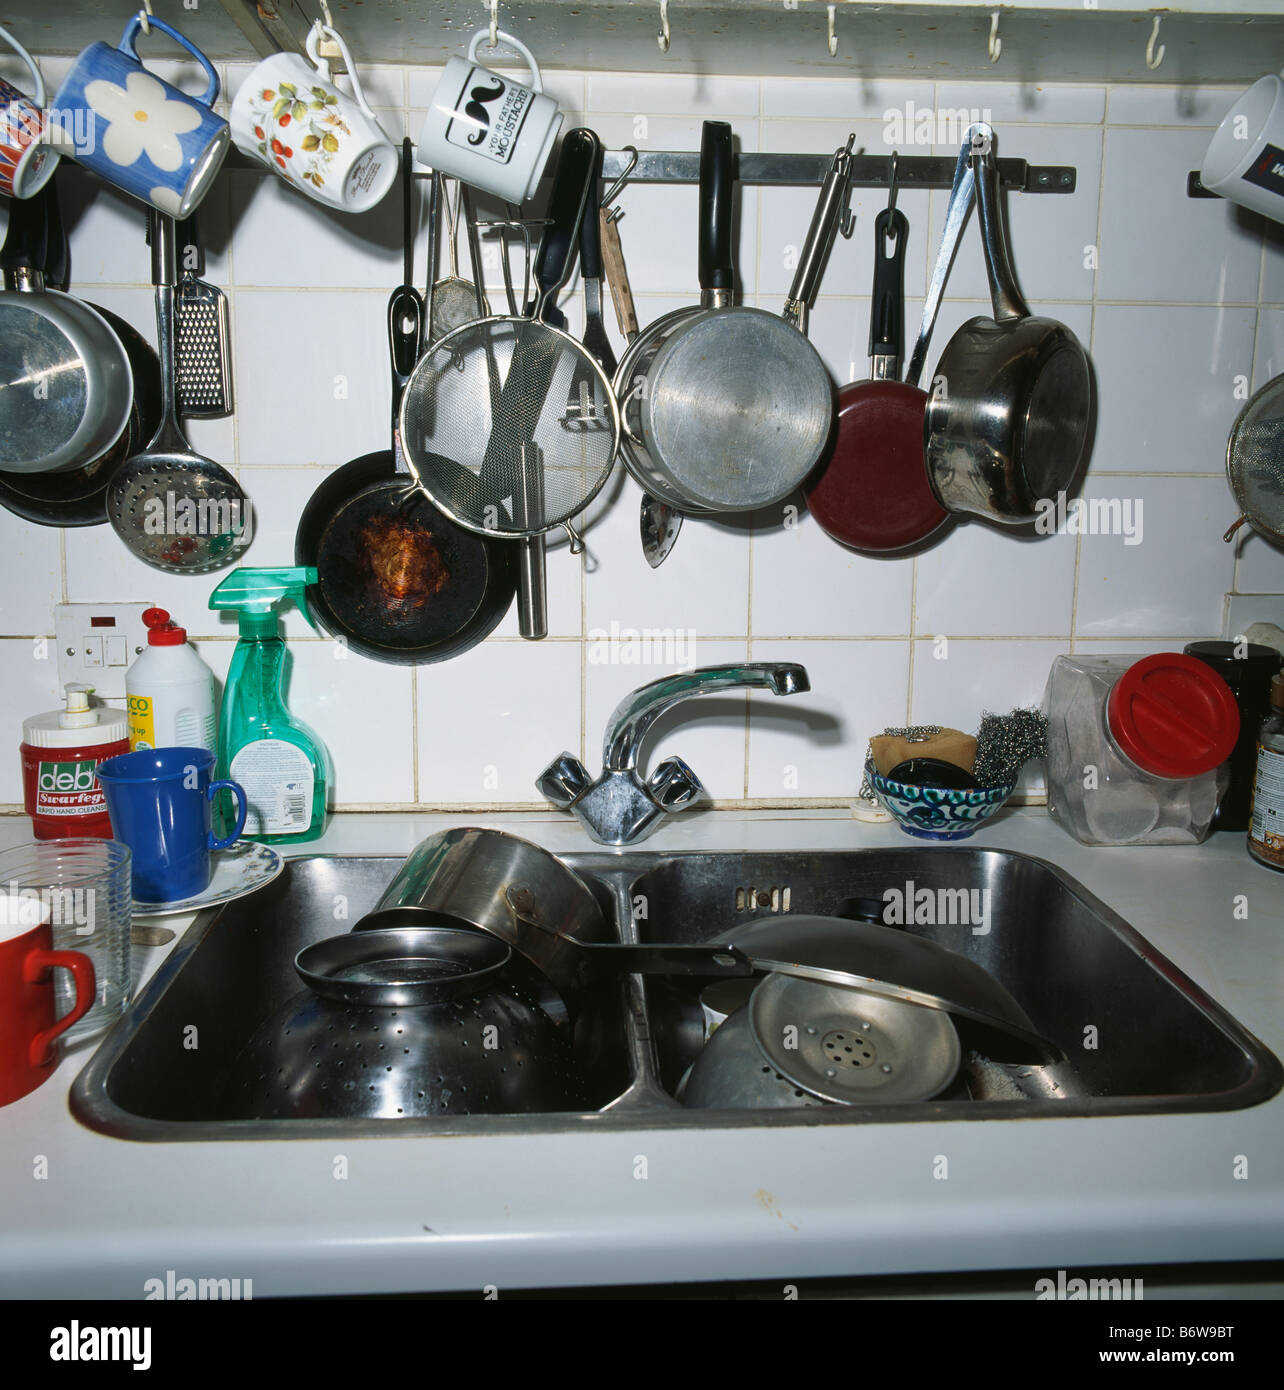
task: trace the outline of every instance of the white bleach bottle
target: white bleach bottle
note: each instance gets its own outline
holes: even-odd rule
[[[217,753],[217,725],[213,672],[188,643],[186,630],[174,624],[165,610],[151,607],[142,616],[148,631],[148,646],[127,671],[126,682],[129,739],[131,750],[167,747],[201,747]]]

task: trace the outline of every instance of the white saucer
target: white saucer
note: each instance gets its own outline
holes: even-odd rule
[[[241,840],[228,849],[213,852],[213,871],[210,885],[201,893],[186,899],[165,903],[149,903],[135,900],[132,909],[134,918],[160,917],[191,912],[237,899],[254,891],[275,879],[283,870],[283,859],[272,847],[248,840]]]

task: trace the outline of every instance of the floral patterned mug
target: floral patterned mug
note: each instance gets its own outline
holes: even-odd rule
[[[235,97],[231,110],[232,138],[240,151],[266,165],[293,187],[338,210],[360,214],[376,205],[393,186],[400,156],[365,99],[349,50],[337,31],[318,21],[310,29],[305,45],[310,63],[298,54],[278,53],[258,64]],[[352,82],[353,96],[346,95],[337,86],[318,48],[322,38],[333,39],[341,53]]]

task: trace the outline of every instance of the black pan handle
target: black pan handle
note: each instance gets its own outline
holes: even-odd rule
[[[581,276],[585,279],[603,279],[603,269],[599,221],[596,206],[591,205],[596,199],[601,178],[604,152],[599,142],[590,181],[591,203],[586,207],[581,223],[579,246]]]
[[[29,199],[10,199],[7,229],[3,248],[0,252],[0,270],[8,275],[15,272],[34,272],[44,277],[47,269],[49,248],[49,213],[55,180],[51,178],[39,192]]]
[[[879,365],[873,372],[874,378],[899,380],[899,368],[903,352],[904,306],[904,260],[909,227],[905,215],[898,209],[885,208],[876,216],[874,229],[875,263],[871,304],[869,357]]]
[[[700,167],[699,284],[702,291],[731,291],[734,287],[734,269],[732,251],[732,204],[734,173],[734,157],[731,126],[726,122],[707,121],[703,124]]]
[[[546,212],[548,222],[535,258],[534,275],[538,288],[538,297],[531,311],[557,327],[564,327],[565,319],[556,308],[556,295],[569,280],[574,269],[576,252],[594,175],[602,156],[601,142],[592,130],[578,128],[568,132],[563,141]]]

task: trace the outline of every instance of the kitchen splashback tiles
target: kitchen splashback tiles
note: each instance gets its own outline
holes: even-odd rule
[[[239,459],[241,466],[317,465],[334,466],[371,451],[391,447],[391,392],[386,323],[387,293],[381,290],[358,292],[241,291],[234,298]]]
[[[977,521],[957,525],[946,541],[925,551],[918,559],[915,598],[915,630],[918,635],[951,634],[970,636],[1070,636],[1077,538],[1070,534],[1033,535],[1030,527],[1017,532]]]
[[[793,635],[835,637],[908,635],[910,631],[913,563],[910,559],[864,555],[833,541],[807,512],[802,498],[796,497],[769,512],[755,514],[753,547],[752,631],[755,640],[786,639]],[[784,507],[795,508],[783,524]]]
[[[814,799],[851,799],[859,788],[866,744],[871,733],[904,721],[909,641],[799,640],[754,640],[750,654],[753,661],[790,661],[804,664],[811,680],[810,692],[780,698],[763,692],[754,697],[750,712],[749,755],[749,797],[787,801]]]
[[[1224,591],[1284,592],[1284,551],[1253,535],[1222,545],[1235,503],[1220,474],[1226,430],[1240,404],[1233,378],[1253,370],[1257,386],[1284,368],[1284,230],[1217,201],[1189,201],[1184,186],[1231,91],[1112,87],[1104,131],[1102,87],[592,74],[551,71],[546,84],[572,124],[593,124],[610,147],[697,149],[705,116],[730,118],[745,149],[833,151],[853,129],[869,153],[923,112],[990,112],[1004,154],[1078,167],[1074,197],[1009,195],[1018,278],[1033,310],[1066,321],[1093,350],[1102,412],[1088,498],[1144,501],[1144,543],[1130,547],[1116,534],[1026,541],[976,522],[960,525],[915,561],[862,557],[833,544],[801,509],[796,528],[765,520],[688,521],[671,558],[653,573],[639,553],[636,485],[621,472],[590,510],[582,560],[551,537],[548,561],[550,640],[520,642],[513,608],[490,640],[454,661],[409,670],[346,656],[287,611],[292,704],[332,746],[340,805],[541,804],[532,779],[563,747],[584,755],[596,773],[606,718],[622,694],[689,661],[803,660],[814,690],[783,700],[764,694],[690,701],[647,753],[650,768],[669,751],[688,757],[719,800],[848,800],[856,788],[868,732],[908,717],[913,632],[913,714],[971,726],[983,708],[1039,698],[1052,654],[1086,642],[1158,650],[1219,630]],[[229,288],[239,410],[233,419],[188,422],[193,445],[238,469],[261,518],[249,563],[288,564],[299,513],[327,468],[388,444],[387,294],[402,276],[397,196],[364,218],[328,213],[267,174],[228,168],[201,212],[209,278]],[[105,525],[57,534],[2,514],[0,536],[19,559],[0,586],[0,639],[14,675],[0,693],[11,731],[22,716],[57,703],[55,664],[31,659],[32,644],[57,600],[138,599],[171,608],[221,678],[231,657],[236,629],[206,608],[216,577],[168,577],[135,561]],[[155,335],[142,209],[69,164],[63,175],[75,290]],[[696,300],[696,187],[628,186],[621,235],[642,323]],[[885,196],[857,190],[857,236],[835,244],[810,330],[837,383],[865,377],[873,222]],[[815,190],[740,189],[739,270],[746,301],[778,313],[815,203]],[[372,68],[368,84],[391,138],[416,137],[441,69]],[[947,198],[903,192],[911,227],[907,266],[906,349],[910,348]],[[927,377],[956,326],[990,307],[974,215],[937,328]],[[504,305],[498,257],[488,249],[486,281],[493,307]],[[560,297],[576,331],[583,319],[579,279]],[[0,768],[0,803],[19,799],[15,762]],[[425,187],[421,180],[416,282],[425,275]],[[227,89],[234,93],[250,65],[227,65]],[[609,307],[606,322],[618,354],[624,345]],[[1098,247],[1099,273],[1084,265],[1085,246]],[[934,657],[936,635],[949,637],[947,661]],[[500,215],[498,204],[478,198],[480,217]],[[55,83],[66,59],[45,63]],[[372,727],[387,755],[372,756]]]
[[[1097,386],[1098,418],[1092,472],[1216,472],[1224,466],[1227,433],[1245,399],[1253,368],[1253,348],[1257,311],[1251,308],[1098,305],[1092,351]]]
[[[421,804],[462,803],[480,805],[499,803],[544,804],[533,784],[536,776],[562,749],[579,750],[581,722],[581,648],[577,642],[532,642],[491,640],[448,662],[417,670],[416,681],[418,771],[417,798]],[[400,756],[408,754],[412,741],[388,744]]]
[[[1240,219],[1233,206],[1220,199],[1190,199],[1186,192],[1188,172],[1200,167],[1209,136],[1207,129],[1111,129],[1106,131],[1100,235],[1100,267],[1096,288],[1097,299],[1142,303],[1240,303],[1257,301],[1261,239],[1260,218]]]
[[[1092,637],[1143,636],[1196,638],[1220,630],[1223,594],[1232,588],[1233,553],[1221,539],[1233,506],[1223,478],[1135,477],[1125,478],[1090,478],[1084,494],[1089,503],[1126,498],[1142,504],[1141,542],[1129,545],[1124,537],[1113,533],[1081,536],[1075,635]]]

